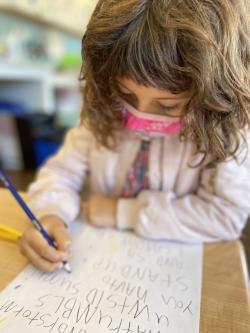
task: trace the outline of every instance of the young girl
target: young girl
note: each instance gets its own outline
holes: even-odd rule
[[[61,261],[68,258],[69,239],[66,226],[77,217],[83,205],[89,222],[99,227],[114,227],[122,230],[129,229],[144,237],[191,242],[211,242],[239,238],[250,211],[250,158],[247,148],[249,139],[248,130],[250,122],[249,110],[250,102],[250,32],[248,0],[181,0],[100,0],[90,21],[83,39],[83,61],[82,76],[86,81],[81,123],[69,132],[59,153],[48,161],[41,169],[36,180],[29,189],[29,205],[58,244],[58,250],[49,247],[41,235],[33,228],[28,229],[20,241],[21,251],[39,268],[45,271],[53,271],[61,266]],[[89,171],[92,197],[81,206],[80,191]]]

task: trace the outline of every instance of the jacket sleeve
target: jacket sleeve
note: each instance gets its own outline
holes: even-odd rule
[[[84,127],[79,125],[68,132],[65,138],[63,145],[57,154],[48,160],[44,166],[38,172],[36,180],[31,185],[28,190],[28,201],[29,205],[39,219],[40,218],[49,215],[55,215],[59,217],[67,224],[76,218],[80,210],[80,197],[79,192],[81,191],[85,175],[89,167],[89,153],[93,138],[89,131],[87,131]]]
[[[250,213],[250,158],[249,153],[246,153],[244,161],[240,155],[241,162],[234,159],[218,164],[216,168],[204,168],[201,174],[200,183],[196,193],[192,194],[188,194],[182,197],[176,197],[174,193],[169,193],[148,191],[142,191],[135,199],[119,199],[117,213],[117,220],[118,228],[123,229],[132,229],[141,236],[159,239],[168,239],[187,242],[210,242],[235,239],[239,237]]]

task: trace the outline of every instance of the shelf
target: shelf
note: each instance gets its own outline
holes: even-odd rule
[[[12,80],[21,81],[40,81],[46,79],[51,73],[51,69],[46,66],[32,67],[28,65],[24,65],[16,64],[17,65],[9,64],[3,64],[5,65],[0,64],[0,81],[14,81]]]
[[[47,82],[51,87],[55,87],[56,89],[65,88],[72,89],[76,89],[79,87],[78,76],[78,72],[72,73],[59,73],[61,72],[56,73],[53,69],[43,65],[43,66],[36,67],[27,65],[12,65],[0,65],[0,82],[7,81],[16,81],[31,82],[29,81]]]
[[[0,99],[5,100],[10,100],[23,103],[28,110],[42,110],[47,113],[51,113],[56,109],[57,101],[55,97],[57,93],[62,94],[66,93],[75,96],[80,95],[80,88],[83,84],[78,81],[78,73],[55,72],[54,69],[44,66],[40,67],[22,66],[18,65],[6,66],[0,65]],[[77,105],[78,108],[79,103]]]
[[[50,83],[54,88],[55,89],[78,89],[80,84],[78,80],[78,79],[77,75],[66,74],[62,73],[58,73],[53,75],[50,77]]]

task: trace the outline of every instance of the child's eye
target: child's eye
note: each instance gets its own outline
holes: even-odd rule
[[[128,92],[120,92],[121,95],[126,96],[132,96],[132,94]]]
[[[171,111],[173,111],[177,109],[178,105],[169,106],[165,106],[160,104],[161,105],[159,105],[162,110]]]
[[[126,92],[121,89],[117,87],[116,88],[114,92],[117,94],[115,95],[122,96],[128,96],[133,95],[129,92]]]
[[[120,97],[129,104],[136,108],[137,102],[137,100],[135,96],[131,93],[129,93],[116,89],[116,93],[115,91],[117,97]]]
[[[127,91],[126,91],[119,89],[118,92],[119,93],[122,95],[126,96],[130,96],[133,94],[131,92]]]

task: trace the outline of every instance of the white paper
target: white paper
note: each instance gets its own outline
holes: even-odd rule
[[[40,272],[30,265],[0,294],[0,333],[17,333],[21,332],[30,333],[117,333],[199,333],[200,306],[202,271],[202,246],[193,246],[170,242],[148,241],[127,233],[110,230],[99,230],[82,224],[76,223],[74,228],[72,249],[73,257],[70,261],[73,271],[70,275],[63,271],[49,274]]]

